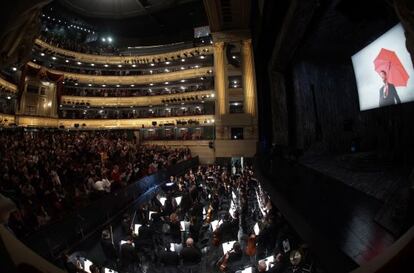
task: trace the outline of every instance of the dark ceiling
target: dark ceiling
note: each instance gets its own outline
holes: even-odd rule
[[[91,0],[87,1],[83,0],[57,0],[47,7],[48,10],[53,9],[53,12],[79,23],[79,24],[92,26],[98,33],[113,36],[117,43],[132,45],[147,45],[171,43],[192,40],[193,36],[193,28],[208,25],[208,23],[202,0]]]

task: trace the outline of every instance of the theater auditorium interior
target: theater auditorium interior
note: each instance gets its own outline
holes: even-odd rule
[[[0,5],[0,273],[330,273],[380,273],[413,272],[414,244],[414,4],[410,0],[50,0],[4,0]]]

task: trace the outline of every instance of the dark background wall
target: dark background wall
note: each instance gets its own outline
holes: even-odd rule
[[[350,153],[353,145],[359,152],[373,152],[383,161],[409,165],[414,163],[414,121],[414,104],[412,103],[360,112],[356,83],[351,60],[351,56],[376,39],[400,21],[391,1],[381,0],[358,1],[354,0],[334,0],[330,1],[307,0],[305,1],[293,1],[291,5],[275,6],[274,1],[265,1],[263,10],[259,9],[255,10],[258,20],[253,29],[265,28],[265,32],[253,31],[256,50],[256,63],[257,71],[264,71],[257,75],[259,92],[260,120],[262,128],[267,128],[272,123],[271,129],[261,129],[261,141],[267,141],[277,145],[286,147],[288,151],[297,150],[305,154],[328,154],[332,155]],[[284,9],[284,17],[268,16]]]
[[[336,154],[351,153],[351,145],[356,145],[356,149],[363,152],[368,151],[375,151],[382,160],[403,163],[413,162],[414,156],[414,124],[413,120],[414,114],[414,104],[411,103],[366,111],[359,111],[359,105],[358,96],[352,64],[320,64],[313,62],[301,61],[293,67],[294,97],[295,104],[292,110],[296,112],[296,146],[308,152]]]

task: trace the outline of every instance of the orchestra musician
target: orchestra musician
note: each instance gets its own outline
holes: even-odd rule
[[[229,265],[231,266],[231,264],[237,261],[241,260],[243,254],[242,251],[240,243],[236,241],[233,245],[232,249],[230,250],[221,257],[217,263],[216,263],[219,268],[220,271],[224,272],[228,271]]]

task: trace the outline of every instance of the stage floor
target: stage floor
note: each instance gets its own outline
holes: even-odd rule
[[[301,162],[289,162],[285,160],[273,158],[261,164],[271,185],[274,189],[275,194],[281,196],[298,215],[303,222],[307,224],[310,230],[306,231],[311,236],[315,235],[319,241],[326,240],[327,245],[333,245],[359,265],[363,264],[369,261],[393,243],[396,239],[393,234],[375,221],[376,214],[382,209],[384,202],[349,185],[320,171],[315,171]],[[336,174],[336,168],[325,168],[324,169]],[[326,250],[327,254],[326,259],[330,259],[329,255],[336,255]],[[313,166],[317,165],[314,161]],[[338,257],[330,257],[334,259]]]

